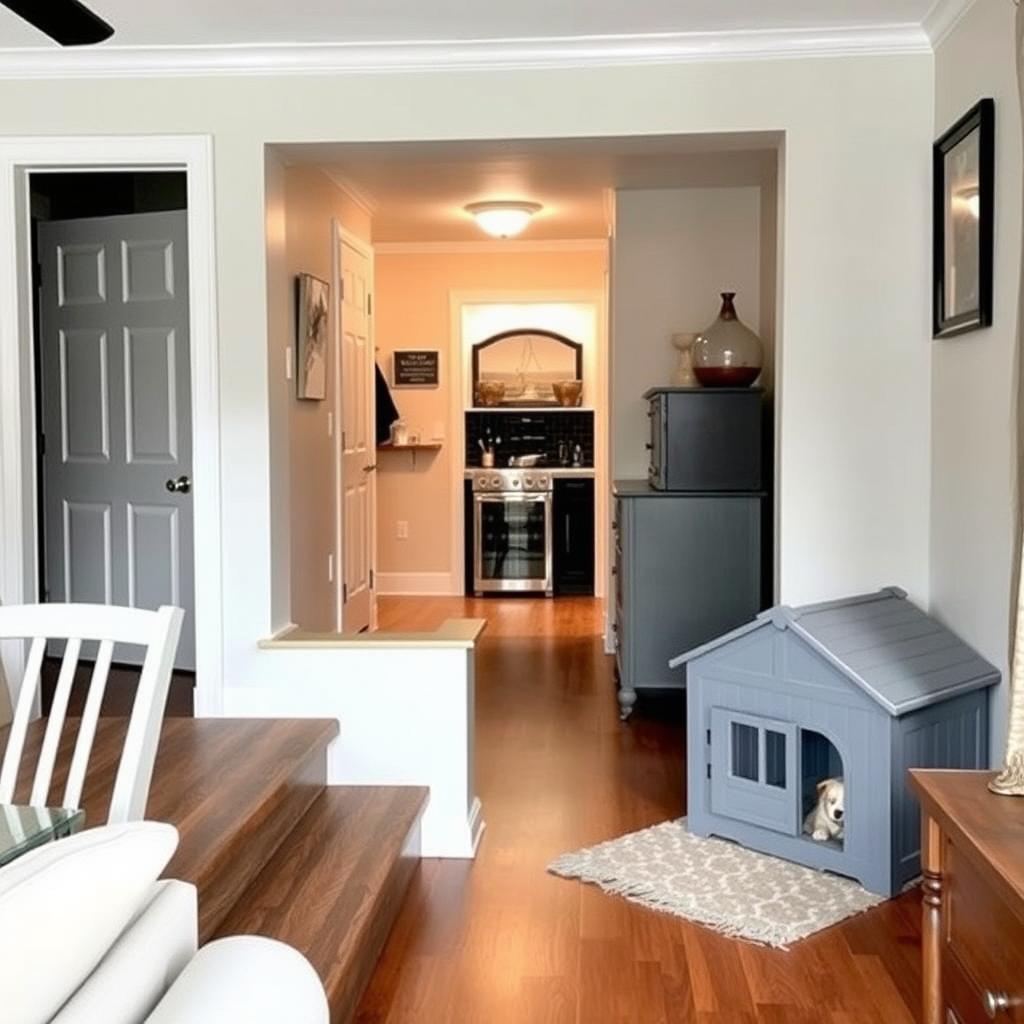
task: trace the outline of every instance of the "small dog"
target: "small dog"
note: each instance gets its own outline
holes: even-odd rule
[[[844,783],[842,778],[831,778],[823,780],[817,784],[818,800],[815,806],[807,815],[804,822],[804,832],[811,836],[813,840],[821,842],[831,839],[844,839]]]

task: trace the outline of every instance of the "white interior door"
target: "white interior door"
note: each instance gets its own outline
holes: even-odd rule
[[[190,351],[186,215],[185,211],[46,222],[39,224],[41,373],[42,381],[44,550],[46,587],[50,601],[95,602],[151,608],[170,603],[187,611],[175,667],[191,670],[195,668]]]
[[[339,483],[341,532],[341,629],[345,632],[357,632],[375,627],[376,617],[374,581],[376,449],[374,423],[374,359],[371,332],[371,302],[372,256],[370,251],[339,233],[337,259],[339,289],[340,406],[339,417],[341,426]]]

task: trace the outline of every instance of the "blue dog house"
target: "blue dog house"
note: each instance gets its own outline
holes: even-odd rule
[[[940,623],[920,610],[896,587],[878,593],[796,608],[778,606],[718,639],[671,660],[671,667],[686,665],[688,725],[688,826],[695,835],[718,835],[757,850],[857,879],[872,892],[892,896],[919,873],[920,833],[919,809],[904,782],[910,767],[974,769],[988,767],[988,689],[999,681],[1000,672]],[[804,819],[817,802],[817,783],[829,777],[842,777],[846,788],[843,838],[817,841],[803,831]]]

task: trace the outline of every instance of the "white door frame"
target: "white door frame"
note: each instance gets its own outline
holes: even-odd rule
[[[344,512],[342,498],[342,486],[344,451],[342,441],[343,409],[341,322],[341,273],[340,250],[342,241],[367,258],[369,270],[370,313],[368,317],[368,340],[372,367],[376,366],[375,327],[372,300],[375,282],[375,252],[372,244],[349,231],[336,219],[332,219],[332,263],[331,296],[333,353],[333,383],[334,387],[333,420],[335,495],[335,542],[334,571],[336,632],[343,633],[344,601]],[[370,513],[369,521],[371,556],[370,632],[378,629],[378,616],[376,582],[377,530],[377,474],[373,472],[370,483]],[[375,423],[375,389],[371,387],[369,413],[372,427]],[[371,436],[376,449],[375,427]]]
[[[29,175],[34,172],[86,171],[179,170],[187,175],[188,256],[190,280],[190,328],[194,490],[196,678],[195,715],[212,717],[223,712],[221,490],[219,365],[216,296],[212,138],[208,136],[63,136],[0,138],[0,422],[0,604],[35,603],[38,599],[37,492],[33,333]],[[11,682],[22,679],[24,645],[13,644],[0,651]]]
[[[450,345],[449,358],[449,416],[451,424],[450,489],[453,502],[451,520],[451,572],[449,591],[452,595],[464,594],[465,564],[465,528],[463,510],[465,455],[465,423],[467,375],[471,365],[470,353],[464,349],[463,306],[493,304],[589,304],[595,308],[597,350],[595,354],[596,378],[587,389],[594,412],[595,476],[595,596],[603,598],[606,592],[604,567],[607,562],[607,502],[600,497],[608,492],[610,410],[608,405],[609,327],[608,297],[604,289],[522,289],[454,290],[449,293]]]

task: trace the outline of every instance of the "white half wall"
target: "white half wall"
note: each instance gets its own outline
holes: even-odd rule
[[[406,646],[367,646],[363,648],[305,648],[287,645],[262,652],[270,676],[261,685],[230,688],[226,693],[224,715],[248,717],[338,718],[341,732],[328,749],[327,784],[332,785],[413,785],[430,787],[430,798],[421,823],[422,857],[473,858],[484,826],[474,782],[474,653],[472,647],[418,648]]]
[[[1021,121],[1016,79],[1014,7],[1012,3],[975,2],[937,49],[935,84],[935,136],[941,134],[981,98],[991,96],[996,101],[995,238],[993,327],[952,338],[926,342],[932,355],[931,597],[931,611],[1003,671],[1005,683],[993,692],[991,711],[993,762],[1001,761],[1006,735],[1008,662],[1013,565],[1019,540],[1014,534],[1017,445],[1017,308],[1021,262]]]

